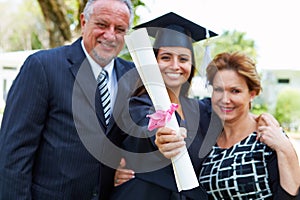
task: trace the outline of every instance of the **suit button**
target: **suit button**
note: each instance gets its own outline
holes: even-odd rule
[[[93,197],[98,196],[98,192],[93,192],[93,194],[91,195],[95,196]]]
[[[95,189],[94,191],[93,189],[92,196],[95,197],[99,196],[99,193],[97,189]]]

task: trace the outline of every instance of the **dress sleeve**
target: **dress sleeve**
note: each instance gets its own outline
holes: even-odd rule
[[[281,186],[280,183],[278,166],[278,162],[276,152],[274,152],[270,157],[267,162],[267,169],[268,167],[270,185],[272,192],[274,195],[274,200],[300,200],[300,196],[299,191],[297,196],[295,196],[291,195],[284,190]]]
[[[129,112],[125,118],[126,118],[127,128],[126,132],[127,134],[126,138],[123,142],[123,148],[130,151],[135,152],[141,152],[145,153],[157,150],[157,148],[154,142],[156,129],[150,132],[148,129],[149,118],[145,115],[151,114],[155,111],[152,104],[150,97],[146,94],[143,95],[131,97],[129,101]]]

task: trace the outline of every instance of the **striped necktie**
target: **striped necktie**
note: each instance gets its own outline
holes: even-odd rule
[[[98,88],[100,92],[101,101],[103,109],[104,117],[106,125],[107,126],[109,122],[110,116],[110,111],[111,107],[110,102],[110,93],[109,93],[107,84],[108,82],[108,75],[107,71],[103,70],[102,70],[97,79],[98,87]]]

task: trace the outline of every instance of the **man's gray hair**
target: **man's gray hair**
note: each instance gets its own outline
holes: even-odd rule
[[[90,19],[90,15],[93,14],[93,3],[97,1],[98,0],[88,0],[88,1],[85,6],[83,13],[86,20],[88,21]],[[112,0],[115,1],[119,1],[123,3],[128,7],[130,14],[130,19],[129,26],[129,28],[128,26],[129,29],[132,24],[134,15],[133,10],[133,8],[131,0]]]

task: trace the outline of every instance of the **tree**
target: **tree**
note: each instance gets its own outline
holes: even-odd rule
[[[211,59],[216,55],[222,52],[229,52],[240,51],[245,53],[249,56],[255,60],[256,58],[256,53],[255,44],[254,40],[245,38],[246,33],[235,31],[232,32],[226,31],[224,33],[218,36],[206,39],[196,43],[194,46],[196,66],[196,73],[193,79],[192,85],[191,96],[198,98],[202,98],[211,95],[211,92],[207,89],[204,88],[206,84],[205,71],[206,68]],[[255,112],[259,112],[257,109]]]
[[[255,41],[252,39],[248,39],[245,37],[246,33],[235,31],[232,32],[226,31],[224,33],[218,36],[210,38],[206,40],[201,41],[195,44],[194,47],[196,58],[196,66],[197,70],[198,71],[200,76],[200,72],[204,69],[200,69],[201,67],[206,68],[206,66],[202,66],[203,63],[206,46],[208,45],[211,53],[210,52],[210,57],[212,58],[216,55],[222,52],[227,52],[240,51],[245,53],[249,56],[255,60],[257,55],[255,47]]]
[[[0,27],[0,51],[13,51],[24,50],[39,49],[43,47],[48,47],[48,41],[47,32],[45,29],[43,18],[41,14],[41,10],[39,9],[39,5],[36,0],[27,0],[17,3],[17,4],[11,1],[0,3],[1,20]]]
[[[284,89],[278,94],[276,106],[274,115],[277,120],[288,129],[292,128],[293,123],[294,124],[298,124],[299,127],[300,117],[300,100],[299,102],[300,96],[300,90],[292,89]]]
[[[233,32],[227,31],[225,31],[219,38],[215,40],[213,55],[215,55],[222,52],[227,52],[240,51],[245,53],[252,58],[255,59],[257,55],[255,47],[255,41],[252,39],[248,39],[246,38],[246,34],[245,32],[231,31]]]
[[[81,34],[80,29],[80,15],[83,10],[87,0],[30,0],[14,2],[9,0],[5,2],[0,2],[0,9],[2,20],[0,27],[0,51],[12,51],[50,48],[62,45],[73,40],[73,38],[77,38]],[[139,6],[146,6],[141,0],[132,0],[134,9],[134,13]],[[134,23],[135,25],[140,18],[135,13]]]
[[[278,95],[275,111],[275,114],[277,118],[283,123],[290,123],[297,120],[300,120],[300,100],[299,102],[300,96],[300,90],[294,89],[288,89],[282,90]]]
[[[78,0],[74,1],[70,0],[66,1],[60,0],[38,0],[40,6],[44,17],[47,30],[49,34],[49,41],[50,47],[54,47],[63,45],[66,41],[70,41],[72,39],[71,26],[72,22],[72,18],[76,16],[77,19],[79,14],[82,9],[83,9],[83,5],[88,0]],[[77,3],[78,7],[76,11],[69,9],[70,4],[71,5],[75,5],[73,4]],[[69,7],[68,5],[69,2]],[[71,18],[69,17],[72,16]]]

